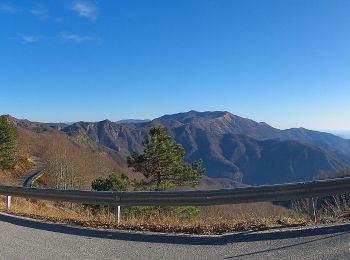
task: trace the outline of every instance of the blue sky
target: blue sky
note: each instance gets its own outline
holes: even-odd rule
[[[265,122],[280,128],[301,127],[324,130],[350,130],[350,88],[350,0],[274,0],[229,0],[225,1],[195,0],[83,1],[54,0],[48,1],[0,1],[0,114],[7,114],[38,121],[54,121],[67,122],[81,120],[95,121],[107,118],[114,120],[126,118],[152,118],[165,114],[194,110],[226,110],[238,115]]]

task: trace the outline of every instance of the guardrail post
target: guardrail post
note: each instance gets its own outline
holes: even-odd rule
[[[6,208],[8,211],[11,207],[11,196],[6,196]]]
[[[121,218],[121,206],[117,206],[116,210],[115,211],[115,219],[118,225],[120,224]]]
[[[312,206],[313,212],[314,222],[318,221],[317,220],[316,214],[315,201],[313,197],[311,198],[312,200]]]

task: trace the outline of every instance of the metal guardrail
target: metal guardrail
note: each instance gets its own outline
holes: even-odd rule
[[[247,187],[231,189],[209,190],[183,191],[159,192],[105,192],[74,190],[63,190],[5,186],[0,186],[0,195],[13,196],[54,201],[74,202],[86,204],[99,204],[119,206],[141,206],[164,205],[172,206],[185,205],[216,205],[268,201],[285,201],[310,197],[319,197],[339,194],[350,193],[350,178],[343,178],[339,179],[334,179],[309,182]]]

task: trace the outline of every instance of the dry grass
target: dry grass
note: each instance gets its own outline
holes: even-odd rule
[[[68,188],[90,189],[92,181],[99,177],[106,177],[113,172],[118,173],[123,173],[128,175],[131,180],[139,176],[135,173],[121,166],[126,164],[126,162],[123,164],[112,158],[112,155],[108,153],[109,151],[98,145],[95,148],[76,143],[65,134],[53,131],[48,131],[39,133],[24,129],[19,129],[19,141],[21,149],[29,154],[35,155],[43,159],[46,164],[45,173],[39,180],[39,185],[47,187],[56,188],[62,186],[56,175],[61,169],[66,169],[65,178],[74,180]]]
[[[29,154],[26,153],[22,151],[20,151],[15,165],[13,170],[11,171],[4,171],[0,170],[0,185],[17,185],[18,183],[18,179],[22,176],[30,171],[34,166],[35,165]]]
[[[11,214],[54,222],[72,224],[88,227],[111,229],[123,229],[145,231],[186,233],[191,234],[221,234],[229,232],[253,230],[262,230],[274,227],[300,226],[312,223],[309,218],[298,214],[284,207],[265,202],[247,204],[201,207],[198,215],[189,219],[184,219],[171,213],[153,214],[146,213],[125,214],[126,210],[122,208],[122,221],[120,225],[116,224],[113,213],[107,210],[94,214],[88,209],[79,204],[67,203],[57,203],[48,201],[32,200],[21,198],[13,198],[11,210],[6,210],[4,197],[0,197],[0,210]],[[91,181],[97,177],[107,175],[112,169],[121,170],[115,162],[106,154],[99,154],[99,159],[96,154],[87,149],[79,148],[71,143],[66,136],[53,133],[33,133],[24,131],[21,135],[22,141],[20,156],[13,172],[0,172],[0,185],[16,185],[19,178],[33,167],[33,162],[29,159],[31,154],[39,155],[48,162],[54,158],[59,158],[62,154],[67,156],[70,167],[79,175],[81,188],[90,188]],[[349,219],[350,215],[344,215],[339,218],[339,213],[336,217],[318,216],[318,223],[326,223]],[[47,174],[40,179],[38,184],[46,187],[54,186],[53,175]],[[332,210],[336,212],[344,212],[339,207]],[[52,172],[56,172],[53,167]]]
[[[85,208],[78,204],[68,203],[57,203],[48,201],[34,200],[30,200],[22,198],[13,198],[12,207],[10,211],[6,210],[4,197],[0,197],[0,210],[11,214],[54,222],[72,224],[88,227],[111,229],[122,229],[143,231],[168,232],[172,232],[194,234],[221,234],[229,232],[253,230],[262,230],[274,227],[300,226],[311,223],[307,217],[301,217],[290,210],[284,207],[265,202],[261,203],[240,204],[236,205],[211,206],[201,207],[198,216],[188,219],[184,219],[172,214],[133,214],[128,215],[122,214],[122,221],[120,225],[117,225],[114,218],[114,214],[106,210],[93,215],[90,209]],[[16,185],[19,177],[26,173],[34,166],[28,154],[22,153],[16,165],[14,172],[0,172],[0,185]],[[350,214],[339,217],[319,216],[317,221],[320,223],[326,223],[335,222],[341,220],[349,220]]]
[[[188,219],[182,219],[177,216],[170,214],[133,214],[128,215],[122,214],[122,221],[120,225],[117,225],[114,218],[114,214],[106,210],[93,215],[90,209],[85,208],[78,204],[68,203],[57,203],[48,201],[34,200],[30,200],[22,198],[13,198],[12,207],[10,211],[6,211],[4,197],[0,197],[0,210],[11,214],[49,221],[59,223],[63,223],[79,225],[85,227],[90,227],[108,229],[122,229],[143,231],[166,232],[172,232],[194,234],[221,234],[229,232],[253,230],[263,230],[275,227],[302,226],[312,223],[307,217],[301,217],[290,210],[284,207],[265,202],[245,204],[201,207],[198,216]],[[4,172],[0,173],[0,181],[1,185],[13,185],[17,183],[18,178],[29,170],[33,166],[33,162],[27,157],[23,155],[16,166],[15,173]],[[318,223],[326,223],[335,222],[341,220],[349,220],[350,214],[339,217],[321,216],[317,219]]]
[[[4,204],[4,198],[1,198],[1,205],[0,210],[16,215],[55,222],[79,225],[85,227],[89,227],[109,229],[117,229],[162,232],[170,232],[194,234],[221,234],[229,232],[253,230],[264,230],[273,227],[298,226],[308,224],[305,219],[294,216],[289,212],[280,209],[271,204],[261,203],[246,205],[205,207],[201,208],[200,213],[197,217],[189,220],[181,219],[173,215],[167,214],[159,215],[155,214],[151,215],[124,216],[120,225],[116,224],[113,213],[107,211],[96,214],[92,214],[90,210],[85,209],[81,205],[69,203],[57,203],[46,201],[41,201],[29,200],[21,198],[13,198],[12,207],[10,211],[6,211]],[[262,206],[274,210],[276,214],[270,215],[266,213],[263,217],[257,215]],[[230,207],[231,216],[228,212],[227,207]],[[246,212],[241,211],[249,208],[250,211]],[[224,215],[219,215],[224,212]]]
[[[247,203],[227,205],[214,206],[210,206],[202,207],[200,213],[200,218],[203,219],[217,218],[228,219],[243,219],[248,216],[252,218],[260,218],[279,217],[293,214],[289,209],[281,206],[275,205],[269,202],[261,202],[259,203]]]
[[[17,181],[13,177],[11,174],[12,173],[5,172],[0,170],[0,185],[15,185]]]

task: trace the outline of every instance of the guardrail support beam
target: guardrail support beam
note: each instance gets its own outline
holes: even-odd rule
[[[6,196],[6,208],[8,211],[11,207],[11,198],[13,197],[9,196]]]

